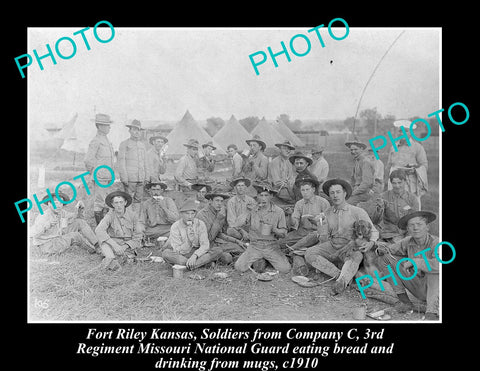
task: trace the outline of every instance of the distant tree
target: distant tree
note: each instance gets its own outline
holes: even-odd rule
[[[360,112],[359,117],[364,120],[364,127],[367,132],[369,135],[373,135],[375,131],[375,125],[378,125],[378,123],[382,118],[381,114],[378,112],[376,107],[372,108],[364,109],[364,110]],[[357,126],[355,130],[357,134],[359,132]]]
[[[344,127],[350,129],[351,132],[353,129],[353,127],[354,117],[352,116],[350,117],[348,117],[343,121]]]
[[[206,120],[207,122],[206,131],[211,135],[209,136],[214,136],[224,125],[225,123],[223,119],[219,117],[211,117]]]
[[[239,123],[249,132],[251,132],[253,130],[260,120],[257,116],[250,116],[239,120]]]

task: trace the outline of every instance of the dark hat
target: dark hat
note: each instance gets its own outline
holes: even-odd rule
[[[325,148],[324,146],[319,146],[319,147],[312,149],[311,153],[312,155],[318,153],[324,153],[322,152],[326,149]]]
[[[199,144],[198,140],[194,139],[189,139],[187,143],[182,145],[188,147],[197,148],[197,149],[199,148]]]
[[[339,184],[340,185],[345,189],[346,193],[346,198],[347,200],[350,196],[352,192],[352,188],[349,182],[339,178],[334,178],[336,179],[330,179],[324,182],[322,186],[322,188],[323,192],[327,195],[329,195],[329,188],[333,185]]]
[[[367,145],[357,140],[355,140],[351,141],[345,142],[345,147],[346,145],[349,149],[351,146],[351,145],[355,145],[362,148],[363,149],[367,148]]]
[[[56,198],[58,201],[58,197],[60,197],[65,203],[71,200],[70,199],[65,193],[59,191],[57,197],[57,193],[52,194],[52,197]],[[44,196],[42,200],[42,203],[49,198],[49,196],[48,194]],[[50,202],[51,201],[46,201],[46,203]]]
[[[257,183],[253,183],[252,186],[256,189],[258,193],[265,191],[267,191],[271,194],[275,194],[279,192],[278,191],[274,189],[270,183],[266,182],[261,182]]]
[[[305,155],[300,151],[296,151],[293,155],[289,156],[289,160],[293,165],[294,163],[296,158],[301,158],[305,159],[308,163],[308,165],[311,165],[313,162],[312,158],[309,157]]]
[[[286,140],[282,143],[276,143],[275,146],[279,148],[282,146],[285,146],[292,150],[295,150],[295,148],[291,143],[289,140]]]
[[[210,141],[204,144],[202,144],[202,148],[204,148],[208,146],[212,148],[214,150],[217,148],[214,146],[212,141]]]
[[[210,193],[207,193],[205,196],[205,198],[211,200],[216,197],[222,197],[224,200],[229,198],[231,197],[227,194],[221,193],[214,192]]]
[[[167,184],[163,182],[150,182],[146,184],[145,187],[147,190],[151,188],[151,187],[156,185],[160,185],[164,190],[168,188]]]
[[[110,116],[106,114],[99,113],[95,115],[95,119],[92,119],[90,120],[95,122],[95,124],[107,124],[109,125],[113,123],[113,122],[110,118]]]
[[[297,185],[303,182],[307,182],[311,184],[315,187],[317,187],[319,186],[319,182],[317,178],[307,173],[308,174],[300,174],[295,180],[295,184]]]
[[[190,200],[185,201],[181,207],[179,208],[179,212],[193,211],[197,211],[198,209],[198,205],[195,201],[190,199]]]
[[[123,191],[117,190],[118,191],[114,191],[107,195],[105,199],[105,203],[110,207],[113,208],[112,204],[113,198],[118,196],[123,197],[126,201],[126,207],[128,207],[132,202],[132,196],[129,194]]]
[[[135,127],[141,130],[145,130],[141,128],[141,124],[139,120],[134,119],[130,124],[126,124],[126,126],[130,128]]]
[[[207,192],[209,192],[213,189],[212,188],[210,185],[203,183],[194,183],[196,184],[192,184],[191,187],[193,190],[198,191],[203,188],[205,187],[207,190]]]
[[[160,139],[164,140],[165,143],[168,143],[168,139],[167,138],[163,136],[157,135],[158,136],[153,136],[149,138],[149,143],[153,145],[153,143],[156,139]]]
[[[238,182],[243,181],[248,188],[252,182],[247,178],[240,176],[238,177],[237,177],[230,182],[230,185],[232,188],[236,186]]]
[[[436,219],[436,214],[432,212],[423,210],[419,211],[415,211],[406,215],[401,218],[400,219],[397,224],[399,228],[405,230],[407,226],[408,221],[413,218],[416,217],[422,217],[426,218],[427,225],[429,223],[430,223]]]
[[[260,137],[256,134],[255,134],[252,139],[246,140],[246,143],[249,144],[251,143],[249,142],[256,142],[262,147],[262,151],[265,150],[266,146],[266,143],[260,139]]]

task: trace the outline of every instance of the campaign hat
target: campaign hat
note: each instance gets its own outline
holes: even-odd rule
[[[149,138],[149,143],[153,145],[153,142],[157,139],[161,139],[166,143],[168,143],[168,139],[166,137],[159,135],[155,135],[157,136],[153,136]]]
[[[168,188],[167,184],[163,182],[159,181],[161,182],[148,182],[145,186],[145,187],[147,190],[151,188],[151,187],[156,185],[160,185],[164,190]]]
[[[108,194],[105,199],[105,203],[110,207],[113,208],[112,202],[114,197],[115,197],[119,196],[124,198],[126,201],[126,206],[124,207],[128,207],[132,202],[132,196],[126,192],[118,190],[116,191],[114,191]]]
[[[217,148],[214,146],[212,141],[210,141],[204,144],[202,144],[202,148],[204,148],[208,146],[212,148],[214,150]]]
[[[238,176],[230,182],[230,185],[232,188],[236,186],[238,182],[242,181],[244,182],[246,187],[249,187],[251,183],[250,179],[246,178],[247,177]]]
[[[280,143],[276,143],[275,146],[279,148],[282,146],[285,146],[292,150],[295,150],[295,148],[289,140],[285,140],[284,142]]]
[[[364,143],[357,140],[353,140],[351,141],[345,142],[345,147],[346,145],[349,149],[352,145],[355,145],[362,148],[362,149],[366,149],[367,147],[368,146]]]
[[[350,197],[352,192],[352,188],[349,182],[343,179],[339,178],[333,178],[335,179],[330,179],[325,181],[322,185],[322,189],[325,194],[329,196],[329,188],[333,185],[339,184],[340,185],[345,189],[346,193],[346,200]]]
[[[205,196],[205,198],[211,200],[216,197],[222,197],[224,201],[225,200],[231,197],[230,196],[230,195],[223,193],[215,192],[211,192],[213,193],[207,193]]]
[[[253,138],[246,140],[246,143],[249,144],[251,143],[249,142],[257,142],[260,146],[262,149],[262,151],[265,150],[266,146],[266,143],[263,141],[261,139],[256,133],[253,137]]]
[[[197,148],[197,149],[199,148],[199,144],[198,140],[194,139],[189,139],[187,143],[182,145],[188,147]]]
[[[421,210],[419,211],[415,211],[406,215],[399,219],[398,223],[397,224],[399,228],[405,230],[407,226],[408,221],[413,218],[416,217],[422,217],[426,218],[427,225],[436,219],[436,214],[432,212],[425,210]]]
[[[70,199],[69,196],[64,193],[60,191],[58,192],[53,194],[50,196],[54,197],[58,200],[59,197],[66,203],[71,200]],[[48,193],[47,195],[46,194],[42,199],[42,204],[44,200],[46,202],[44,203],[49,203],[51,201],[46,201],[49,197]]]
[[[271,194],[277,194],[278,192],[278,190],[274,189],[272,185],[270,183],[266,182],[257,182],[252,184],[252,186],[256,189],[258,193],[265,191],[267,191]]]
[[[196,211],[198,210],[198,205],[195,201],[190,199],[184,202],[179,209],[179,212]]]
[[[135,119],[129,124],[124,125],[130,128],[134,127],[139,129],[140,130],[144,130],[146,129],[142,129],[141,124],[141,122],[139,120]]]
[[[198,191],[203,188],[205,187],[208,193],[209,192],[212,190],[212,186],[205,183],[194,183],[196,184],[192,184],[191,187],[193,190]]]
[[[109,115],[101,113],[97,113],[99,114],[96,114],[94,119],[91,119],[92,122],[93,120],[95,124],[105,124],[109,125],[113,123]]]
[[[313,163],[313,159],[307,156],[300,151],[296,151],[293,155],[289,156],[289,160],[293,165],[294,163],[296,158],[302,158],[306,160],[309,166],[310,165]]]

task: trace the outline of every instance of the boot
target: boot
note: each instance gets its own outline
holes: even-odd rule
[[[252,264],[252,268],[258,273],[260,273],[264,272],[266,268],[266,264],[267,264],[265,259],[262,258],[256,261]]]
[[[218,260],[220,262],[223,264],[227,265],[232,263],[233,262],[233,258],[231,254],[227,252],[222,252]]]
[[[306,264],[305,260],[302,256],[294,255],[293,254],[292,261],[293,269],[293,273],[296,275],[307,276],[309,273],[309,269],[307,265]]]
[[[408,297],[406,293],[398,293],[397,296],[399,300],[394,306],[396,310],[400,313],[404,313],[408,312],[413,309],[413,304]]]

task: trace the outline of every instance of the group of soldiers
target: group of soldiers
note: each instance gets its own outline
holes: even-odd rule
[[[232,167],[232,177],[224,182],[213,181],[209,175],[215,170],[214,146],[212,142],[201,144],[194,138],[184,143],[186,152],[176,165],[172,189],[162,178],[166,171],[165,149],[169,140],[161,135],[148,138],[152,148],[148,149],[141,139],[141,123],[135,119],[127,126],[131,137],[121,143],[116,156],[107,136],[112,122],[107,114],[96,114],[97,134],[90,144],[85,160],[86,170],[91,171],[102,164],[118,171],[123,189],[111,191],[96,184],[93,191],[96,228],[92,229],[82,217],[85,205],[79,200],[73,213],[63,209],[63,204],[38,216],[32,227],[33,244],[46,254],[60,253],[73,245],[84,246],[89,252],[103,255],[102,267],[116,271],[129,258],[137,255],[142,246],[158,245],[163,260],[172,265],[181,265],[191,270],[210,264],[232,264],[236,270],[262,272],[270,265],[279,272],[308,276],[321,272],[336,280],[330,288],[331,295],[341,294],[357,274],[367,253],[374,256],[374,262],[382,272],[388,272],[388,266],[407,256],[416,262],[420,274],[408,281],[395,276],[397,284],[389,278],[398,301],[395,305],[402,312],[414,308],[406,290],[426,303],[426,319],[438,319],[438,262],[434,261],[433,250],[439,239],[428,232],[428,224],[436,218],[435,213],[420,209],[420,196],[427,190],[426,171],[428,165],[423,147],[415,142],[411,147],[399,142],[398,151],[389,153],[387,168],[369,153],[365,144],[355,140],[346,143],[354,160],[351,182],[338,178],[329,179],[329,165],[323,156],[324,148],[315,148],[309,156],[299,151],[288,141],[275,144],[280,154],[271,161],[264,153],[267,144],[256,136],[246,142],[249,152],[240,152],[236,145],[229,145],[227,151]],[[431,247],[431,265],[421,264],[417,253]],[[100,183],[110,184],[111,174],[98,171],[97,178]],[[69,202],[67,194],[59,192],[58,196]],[[413,269],[406,263],[402,269]]]

